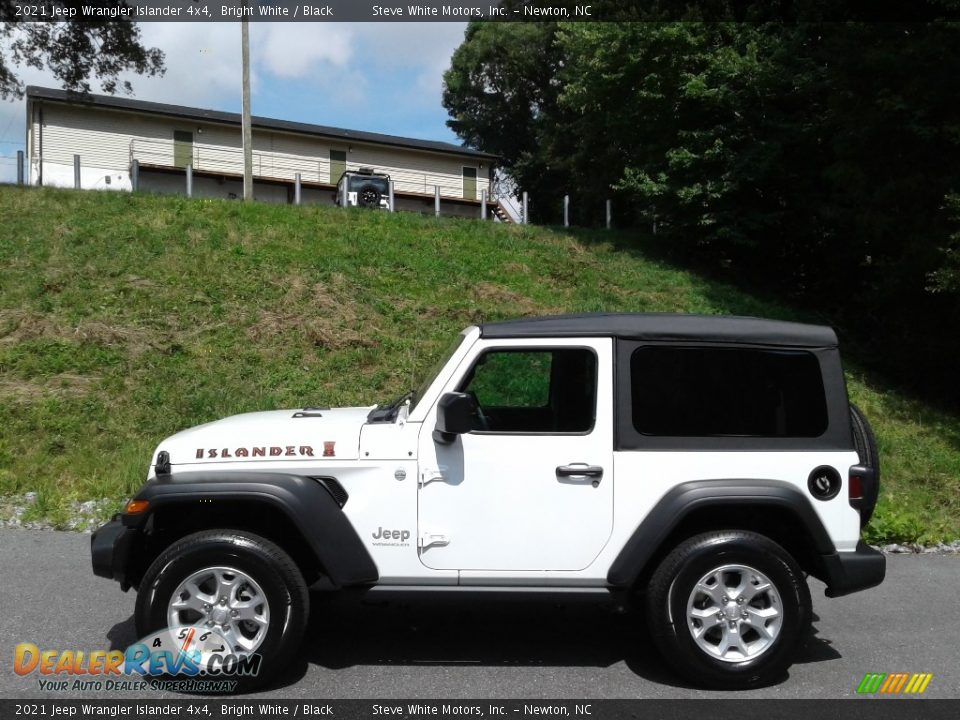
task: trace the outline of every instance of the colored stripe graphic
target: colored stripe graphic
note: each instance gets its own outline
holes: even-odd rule
[[[932,673],[923,673],[915,675],[920,679],[917,685],[912,692],[915,694],[919,694],[924,692],[929,684],[933,677]]]
[[[877,692],[886,675],[882,673],[867,673],[856,690],[857,693],[871,694]]]
[[[883,694],[890,692],[892,687],[895,685],[900,676],[900,673],[890,673],[886,678],[879,691],[882,695]]]
[[[872,694],[877,693],[890,695],[895,694],[922,694],[925,690],[934,676],[930,673],[914,673],[899,672],[890,674],[880,673],[866,673],[855,691],[860,694]]]
[[[910,673],[901,673],[897,681],[891,688],[890,693],[900,693],[904,685],[910,676]]]

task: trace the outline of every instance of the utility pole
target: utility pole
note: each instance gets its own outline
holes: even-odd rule
[[[249,27],[246,11],[241,21],[242,43],[242,137],[244,168],[243,181],[243,195],[244,201],[253,201],[252,155],[252,138],[250,92],[250,65],[249,42]],[[245,4],[245,10],[249,9],[249,5]]]

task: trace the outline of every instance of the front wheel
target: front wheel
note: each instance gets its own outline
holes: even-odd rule
[[[291,660],[306,627],[309,608],[309,596],[302,574],[288,554],[274,543],[251,533],[229,530],[213,530],[188,535],[172,545],[153,562],[144,576],[137,599],[135,617],[138,634],[141,638],[168,629],[189,638],[211,638],[212,647],[192,647],[202,655],[201,667],[218,669],[226,657],[232,656],[231,662],[259,655],[260,660],[245,667],[255,667],[255,674],[217,678],[236,680],[244,690],[264,684]],[[214,666],[209,665],[214,654],[219,654]]]
[[[718,689],[742,689],[767,684],[781,677],[792,661],[795,650],[808,631],[812,610],[809,590],[801,570],[793,559],[782,547],[765,536],[745,531],[723,531],[698,535],[683,542],[668,555],[654,572],[647,597],[647,617],[651,632],[663,656],[682,675],[695,684]]]

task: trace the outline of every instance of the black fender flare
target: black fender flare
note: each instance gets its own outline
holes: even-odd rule
[[[361,585],[376,582],[379,576],[377,567],[356,531],[333,496],[316,478],[278,472],[236,471],[200,471],[178,474],[146,484],[133,499],[149,501],[148,513],[122,515],[123,525],[132,528],[142,528],[156,509],[175,507],[195,507],[219,502],[238,501],[269,506],[281,512],[298,531],[335,586]]]
[[[733,506],[764,506],[782,508],[794,514],[808,531],[818,555],[828,555],[835,552],[835,546],[807,497],[796,486],[777,480],[718,479],[690,481],[675,486],[656,503],[628,540],[608,570],[607,579],[609,586],[632,588],[650,560],[668,537],[691,512],[716,506],[718,510]]]

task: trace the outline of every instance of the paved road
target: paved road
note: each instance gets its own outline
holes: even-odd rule
[[[282,684],[259,695],[293,699],[302,698],[672,698],[726,696],[687,688],[668,673],[638,625],[614,609],[581,604],[532,604],[528,602],[354,602],[315,593],[307,646]],[[879,588],[834,601],[823,597],[821,584],[813,580],[814,633],[788,677],[777,685],[735,696],[781,698],[852,698],[856,684],[865,672],[924,671],[935,675],[925,695],[935,698],[960,698],[960,665],[956,648],[960,587],[960,556],[894,556],[889,558],[887,581]],[[12,671],[13,648],[17,642],[33,642],[43,649],[91,650],[124,647],[135,640],[132,619],[134,595],[121,593],[117,584],[91,575],[87,534],[0,529],[0,698],[40,698],[36,676],[18,677]]]

